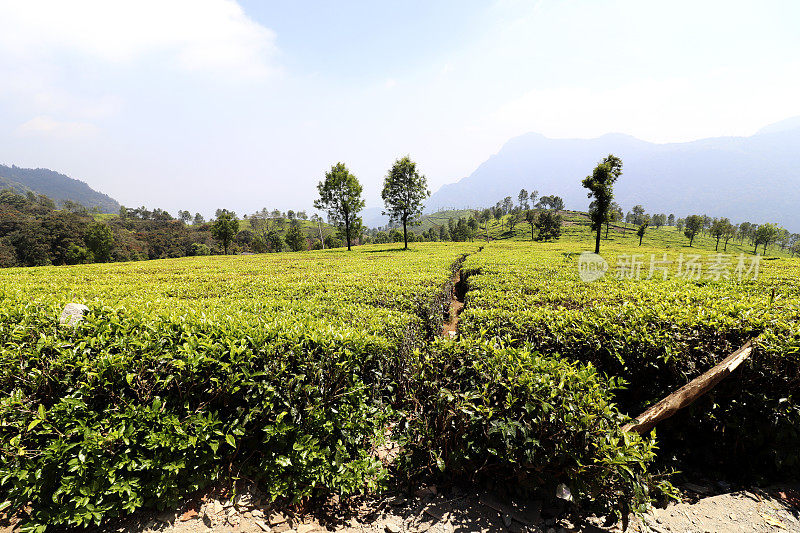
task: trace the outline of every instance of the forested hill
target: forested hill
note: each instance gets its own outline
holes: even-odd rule
[[[79,203],[90,209],[96,206],[104,213],[119,213],[120,205],[116,200],[89,187],[85,182],[71,178],[63,174],[47,169],[40,168],[34,169],[28,169],[12,166],[0,165],[0,189],[12,189],[16,192],[23,194],[28,191],[47,196],[58,203],[69,200]]]

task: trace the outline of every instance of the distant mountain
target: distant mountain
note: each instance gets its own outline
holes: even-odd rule
[[[77,202],[89,208],[98,206],[103,213],[119,213],[120,204],[114,199],[91,188],[84,182],[48,169],[28,169],[11,166],[0,165],[0,189],[10,188],[20,193],[31,191],[38,194],[46,195],[58,203],[68,199]]]
[[[684,143],[654,144],[621,134],[611,134],[593,139],[550,139],[538,134],[530,133],[512,139],[467,177],[442,187],[426,202],[427,213],[441,209],[486,207],[509,195],[515,200],[520,189],[538,190],[540,195],[557,195],[563,197],[567,208],[585,210],[589,202],[580,181],[610,152],[622,158],[623,174],[615,186],[615,200],[627,211],[637,204],[642,204],[649,213],[672,213],[680,217],[695,213],[729,217],[732,221],[777,222],[792,231],[800,231],[800,116],[764,128],[751,137],[733,137],[713,138]]]
[[[360,215],[362,219],[362,223],[369,228],[383,227],[389,224],[389,217],[382,214],[384,207],[369,207],[364,209],[363,209]]]

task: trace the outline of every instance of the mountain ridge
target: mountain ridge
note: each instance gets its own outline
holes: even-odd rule
[[[31,169],[18,167],[14,165],[10,166],[0,164],[0,189],[9,188],[16,192],[23,193],[29,191],[47,196],[58,203],[68,200],[77,202],[90,209],[96,207],[103,213],[118,213],[121,205],[114,199],[107,195],[93,189],[86,183],[50,169],[42,168]]]
[[[515,200],[520,189],[538,190],[540,194],[563,196],[567,208],[585,210],[590,202],[580,182],[604,156],[612,152],[623,159],[623,174],[615,186],[616,201],[627,210],[640,203],[650,212],[674,213],[680,217],[695,213],[705,213],[711,216],[726,216],[735,221],[777,222],[797,232],[800,228],[800,117],[795,117],[765,127],[749,137],[711,137],[683,143],[651,143],[626,134],[612,133],[589,139],[550,139],[534,131],[512,138],[468,176],[439,188],[426,203],[426,213],[445,208],[484,207],[509,195]]]

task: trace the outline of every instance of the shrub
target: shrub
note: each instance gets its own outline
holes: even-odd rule
[[[0,394],[0,447],[0,491],[11,503],[11,511],[31,505],[30,527],[43,531],[45,525],[86,525],[146,507],[168,508],[182,496],[217,479],[224,466],[258,479],[271,496],[298,499],[329,492],[353,493],[380,484],[386,472],[368,452],[381,437],[389,411],[375,392],[384,390],[386,378],[381,371],[391,358],[384,340],[361,333],[308,332],[303,321],[280,320],[211,322],[203,318],[156,317],[96,307],[76,329],[59,327],[52,311],[31,307],[3,308],[0,323]]]
[[[192,243],[192,255],[197,256],[206,256],[211,255],[211,251],[207,244],[201,243]]]
[[[626,515],[629,509],[640,510],[647,502],[650,491],[659,486],[647,472],[647,466],[654,458],[654,441],[620,431],[620,425],[626,418],[615,408],[612,391],[619,385],[612,379],[605,379],[591,367],[555,356],[545,356],[524,347],[515,348],[483,341],[466,339],[457,343],[440,342],[430,355],[420,355],[412,380],[413,408],[402,431],[405,446],[404,467],[410,476],[433,472],[479,481],[487,479],[529,489],[565,482],[587,507]]]

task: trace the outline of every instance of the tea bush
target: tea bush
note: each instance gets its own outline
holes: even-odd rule
[[[528,346],[510,347],[499,341],[468,340],[456,343],[439,342],[429,355],[420,355],[412,383],[413,412],[409,413],[403,430],[405,449],[405,466],[411,473],[438,472],[477,481],[484,480],[530,490],[566,483],[584,507],[626,515],[629,509],[639,510],[646,504],[653,489],[667,489],[648,474],[648,465],[654,458],[654,440],[620,431],[620,425],[626,420],[614,405],[612,392],[617,386],[615,379],[605,379],[591,366],[537,353]]]
[[[302,498],[328,491],[348,493],[379,485],[386,474],[368,450],[380,440],[390,408],[373,392],[389,386],[392,377],[381,375],[386,362],[397,356],[393,346],[381,338],[358,331],[323,332],[306,330],[303,321],[274,320],[211,322],[200,317],[160,318],[98,307],[74,330],[58,326],[53,313],[27,306],[4,309],[1,336],[3,348],[0,423],[0,486],[14,509],[30,504],[32,523],[41,531],[47,525],[86,525],[143,507],[171,507],[182,496],[213,481],[224,471],[227,475],[242,473],[259,480],[270,495]]]
[[[758,280],[688,280],[674,277],[647,279],[646,269],[641,279],[614,279],[612,272],[601,280],[586,284],[578,278],[577,257],[579,243],[535,247],[521,243],[496,243],[466,260],[470,288],[459,328],[464,336],[479,338],[507,335],[517,343],[528,342],[542,353],[559,353],[575,361],[591,362],[603,373],[621,379],[627,385],[614,395],[624,413],[635,417],[647,407],[710,368],[749,339],[757,338],[751,360],[697,403],[664,424],[661,436],[665,459],[675,455],[701,468],[715,467],[726,471],[726,475],[773,477],[800,473],[800,450],[791,442],[800,427],[800,404],[796,395],[800,365],[796,328],[800,314],[800,262],[788,258],[762,262]],[[657,253],[661,259],[663,250],[643,250],[610,246],[605,258],[613,265],[615,255],[625,253]]]

